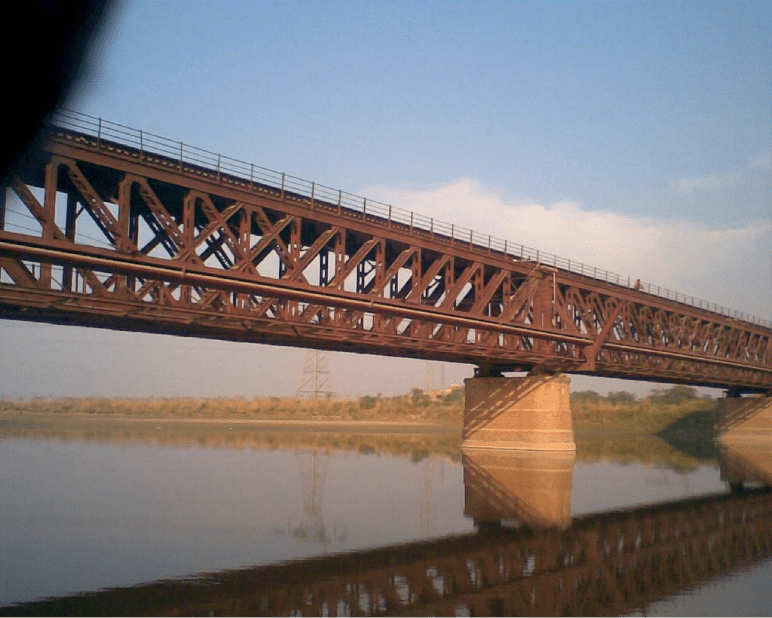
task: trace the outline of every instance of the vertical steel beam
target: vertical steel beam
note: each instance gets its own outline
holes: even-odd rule
[[[413,256],[411,263],[411,275],[409,283],[409,288],[406,288],[405,300],[410,301],[413,290],[417,289],[419,287],[423,270],[423,249],[417,248]],[[421,300],[420,295],[412,297],[412,302],[420,304]]]
[[[42,228],[42,238],[46,240],[53,240],[55,236],[55,230],[56,204],[58,184],[58,161],[50,159],[46,162],[45,177],[44,199],[43,208],[46,214],[45,219],[41,222]],[[47,263],[41,263],[40,283],[46,289],[50,289],[52,281],[52,273],[51,264]]]
[[[346,229],[341,229],[335,237],[335,264],[333,280],[337,279],[340,273],[345,269],[347,257],[346,252]]]
[[[254,266],[250,253],[252,216],[252,209],[245,204],[239,211],[236,216],[238,216],[238,234],[237,243],[243,261],[239,268],[245,270]],[[237,298],[237,306],[241,309],[245,310],[249,308],[249,294],[240,294]],[[192,243],[188,245],[187,240],[183,240],[187,247],[192,247]]]
[[[551,273],[541,270],[537,273],[533,273],[538,277],[538,282],[533,297],[533,325],[539,328],[549,329],[553,327],[553,318],[554,314],[553,303],[553,277]],[[534,351],[539,354],[549,355],[554,347],[552,342],[546,339],[538,338],[534,338]]]
[[[132,176],[125,176],[119,181],[118,192],[118,217],[116,223],[117,234],[115,239],[116,247],[119,251],[131,251],[130,234],[132,207],[132,193],[134,181]],[[128,277],[123,275],[118,275],[116,281],[117,289],[127,290],[129,283]]]
[[[196,195],[191,192],[187,192],[184,196],[182,202],[182,234],[185,247],[190,251],[193,256],[196,255],[195,244],[195,234],[196,230],[195,225]],[[192,297],[192,286],[188,285],[183,285],[181,289],[181,299],[185,302],[190,302]]]
[[[129,224],[128,233],[131,244],[135,247],[139,247],[139,230],[140,224],[139,219],[140,217],[139,212],[135,209],[131,209],[129,216]],[[137,286],[137,278],[133,275],[128,275],[126,281],[127,290],[135,291]]]
[[[65,230],[65,236],[69,241],[74,242],[76,233],[77,209],[78,205],[77,197],[72,193],[68,191],[67,198]],[[72,278],[73,270],[72,266],[68,264],[63,267],[63,277],[62,286],[65,291],[73,291],[72,285],[74,280]]]

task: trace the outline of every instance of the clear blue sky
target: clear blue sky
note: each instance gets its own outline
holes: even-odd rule
[[[772,310],[772,2],[673,2],[317,1],[203,2],[193,0],[120,2],[105,27],[87,73],[68,105],[77,110],[355,193],[362,194],[684,292],[769,319]],[[0,326],[0,392],[11,394],[285,394],[297,388],[303,351],[5,323]],[[398,392],[425,385],[424,364],[334,355],[330,360],[331,378],[338,391],[353,394]],[[258,367],[250,374],[204,377],[205,368],[230,365],[229,358]],[[20,362],[51,377],[48,390],[21,375]],[[445,380],[459,381],[471,369],[448,367]]]

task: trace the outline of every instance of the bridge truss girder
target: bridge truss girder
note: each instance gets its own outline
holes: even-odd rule
[[[44,148],[11,181],[0,210],[0,317],[9,318],[470,363],[492,371],[536,369],[731,388],[736,391],[772,392],[772,329],[604,281],[547,266],[379,216],[143,152],[57,128]]]

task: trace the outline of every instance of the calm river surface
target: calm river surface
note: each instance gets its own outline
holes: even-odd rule
[[[578,438],[577,455],[506,455],[487,452],[461,453],[456,434],[319,433],[222,424],[196,427],[144,421],[89,428],[87,421],[72,430],[47,425],[20,427],[5,422],[0,437],[0,613],[63,614],[303,615],[430,614],[472,615],[499,614],[769,615],[772,610],[772,494],[760,487],[772,479],[772,458],[764,451],[723,452],[700,445],[689,454],[655,439]]]

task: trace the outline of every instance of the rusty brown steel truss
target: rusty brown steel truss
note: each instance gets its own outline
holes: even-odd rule
[[[204,164],[53,125],[48,141],[12,178],[0,203],[0,317],[334,350],[471,363],[486,373],[534,369],[720,387],[740,392],[772,392],[772,328],[564,268],[548,266],[533,258],[479,242],[472,234],[467,241],[452,232],[417,226],[388,212],[349,207],[344,200],[295,191],[282,178],[274,184],[254,181],[253,174],[224,173],[218,164]]]

